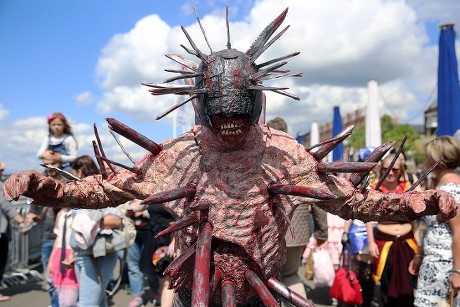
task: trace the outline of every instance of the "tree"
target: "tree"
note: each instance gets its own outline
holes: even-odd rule
[[[385,143],[389,141],[396,141],[395,147],[399,146],[404,137],[407,135],[407,140],[404,146],[404,151],[408,159],[414,158],[415,154],[414,143],[420,137],[418,133],[416,133],[413,127],[407,124],[397,124],[390,115],[384,114],[381,118],[382,142]],[[349,143],[351,148],[358,150],[361,148],[365,147],[365,132],[366,126],[364,124],[359,127],[355,129],[350,137]]]

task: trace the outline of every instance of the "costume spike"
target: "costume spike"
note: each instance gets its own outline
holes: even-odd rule
[[[196,53],[196,56],[201,59],[202,62],[207,63],[207,56],[202,53],[196,45],[186,30],[182,25],[181,28],[185,35],[191,45],[193,49]]]
[[[284,91],[278,90],[270,90],[272,91],[279,94],[289,97],[292,99],[296,100],[300,100],[300,98],[299,97],[295,95]]]
[[[353,128],[354,130],[354,125],[349,125],[351,126],[348,126],[337,135],[336,137],[329,139],[326,140],[316,144],[308,148],[307,147],[307,151],[311,152],[311,150],[318,147],[323,146],[330,143],[335,141],[339,138],[343,138],[341,137],[346,134],[347,136],[351,135]]]
[[[154,194],[145,199],[141,201],[141,204],[145,205],[158,204],[164,203],[166,202],[175,200],[194,196],[196,192],[196,188],[189,186],[185,186],[183,187],[176,188],[169,190],[165,191]]]
[[[279,305],[273,296],[267,288],[254,271],[250,270],[246,270],[245,275],[246,279],[255,291],[265,306],[279,306]]]
[[[227,37],[227,49],[231,49],[230,31],[229,25],[228,10],[228,4],[227,2],[226,9],[226,21]]]
[[[202,33],[206,42],[211,53],[213,53],[213,51],[209,43],[204,29],[201,23],[201,21],[194,7],[192,5],[192,9],[194,13],[194,14],[199,25]]]
[[[282,61],[284,62],[276,63],[273,65],[264,69],[259,70],[259,71],[251,76],[251,81],[255,82],[256,83],[258,82],[260,78],[283,66],[287,64],[288,62],[286,61]]]
[[[369,172],[373,168],[374,168],[377,163],[363,162],[324,162],[320,161],[318,164],[318,171],[323,172],[346,173],[356,172],[358,173],[365,172]]]
[[[270,74],[263,76],[258,79],[258,81],[265,81],[279,78],[290,77],[302,77],[303,75],[303,73],[282,73],[280,74]]]
[[[313,198],[317,199],[324,200],[336,199],[338,197],[328,191],[317,188],[303,186],[289,185],[277,184],[273,184],[268,187],[268,191],[273,194],[278,194],[291,195],[305,197]]]
[[[199,65],[197,63],[190,60],[181,55],[175,54],[167,54],[166,57],[196,72],[198,71],[198,67]]]
[[[81,179],[66,171],[53,166],[40,163],[39,165],[48,169],[51,169],[57,172],[64,177],[70,180],[74,180],[81,181]]]
[[[420,177],[406,192],[411,191],[413,191],[428,175],[429,174],[436,168],[436,166],[443,161],[443,158],[442,158],[439,160],[423,173]]]
[[[127,157],[133,164],[135,164],[135,160],[132,157],[126,150],[119,139],[112,130],[109,130],[109,131],[115,140]]]
[[[186,104],[187,102],[191,101],[197,97],[195,94],[188,99],[175,105],[160,115],[156,117],[156,120],[158,120],[162,118],[171,112]]]
[[[285,88],[277,87],[272,87],[260,85],[250,85],[246,88],[253,90],[268,90],[272,91],[279,90],[284,90],[289,88],[283,87]]]
[[[343,130],[335,137],[319,144],[323,146],[316,151],[312,153],[316,160],[320,161],[345,139],[349,136],[350,136],[354,126],[352,125],[353,126],[349,126]],[[316,145],[308,149],[309,151],[314,148],[316,147]]]
[[[204,76],[203,75],[202,73],[196,73],[194,74],[184,74],[177,76],[166,79],[163,83],[169,83],[174,81],[183,79],[192,78],[200,76]]]
[[[213,276],[211,277],[210,286],[210,290],[209,290],[211,299],[213,297],[216,290],[218,286],[219,286],[222,279],[222,275],[221,271],[217,268],[215,268]]]
[[[172,224],[167,228],[162,231],[161,231],[154,237],[157,238],[165,235],[179,230],[199,222],[198,214],[194,212],[190,215],[179,220]]]
[[[378,162],[391,148],[395,143],[394,141],[390,141],[377,147],[369,156],[365,161],[366,162]],[[363,180],[367,175],[366,173],[362,174],[360,174],[354,173],[350,178],[350,180],[355,187],[357,187]]]
[[[94,154],[96,158],[97,163],[98,163],[99,169],[104,180],[108,178],[108,173],[107,175],[106,169],[102,160],[102,159],[96,157],[100,157],[100,154],[96,141],[93,140],[92,142]]]
[[[253,42],[249,49],[245,53],[252,58],[253,55],[257,54],[260,49],[262,48],[269,39],[282,23],[284,20],[288,11],[287,7],[279,16],[268,25],[266,27],[259,35],[257,39]]]
[[[277,40],[287,31],[290,26],[288,25],[279,33],[271,40],[256,52],[251,58],[252,62],[254,63],[260,55],[264,52]]]
[[[265,66],[270,65],[279,61],[280,61],[291,58],[292,57],[296,56],[300,54],[300,52],[296,52],[280,57],[276,58],[260,64],[257,64],[256,67],[260,69],[261,68]]]
[[[170,288],[173,287],[175,293],[182,289],[186,286],[189,285],[193,278],[193,267],[195,262],[196,248],[196,242],[192,246],[188,247],[184,253],[173,259],[169,266],[165,270],[164,275],[170,276],[171,278]]]
[[[404,145],[407,139],[407,135],[406,135],[401,142],[401,143],[396,152],[392,160],[388,166],[387,169],[384,174],[380,177],[378,182],[374,188],[375,190],[379,190],[379,189],[391,171],[397,160],[402,151]]]
[[[286,213],[283,207],[279,205],[276,205],[277,209],[279,209],[284,219],[288,225],[291,235],[293,241],[296,237],[295,233],[291,220],[287,214]]]
[[[209,302],[210,269],[211,257],[212,228],[210,223],[206,221],[201,225],[197,240],[197,243],[195,259],[194,274],[192,286],[192,302],[191,306],[208,306]]]
[[[155,155],[161,151],[161,146],[152,141],[146,137],[125,125],[118,121],[112,118],[106,118],[109,125],[109,129],[112,130],[121,135]]]
[[[138,169],[134,167],[130,167],[123,164],[119,163],[115,161],[113,161],[105,157],[96,155],[96,158],[100,159],[111,164],[115,165],[130,171],[131,172],[137,174],[139,170]]]
[[[222,306],[235,307],[237,306],[235,290],[235,288],[234,284],[230,281],[227,280],[222,283]]]
[[[313,304],[308,300],[290,289],[280,282],[273,277],[272,277],[268,280],[267,285],[267,287],[278,294],[284,299],[288,302],[292,304],[297,307],[314,307],[314,304]]]
[[[182,85],[170,84],[167,85],[163,84],[142,84],[144,85],[155,88],[148,91],[152,93],[152,95],[157,95],[176,94],[180,94],[185,95],[189,94],[192,90],[197,89],[195,86]]]
[[[172,73],[177,73],[185,75],[191,75],[196,74],[196,72],[188,70],[187,71],[187,67],[184,66],[182,66],[186,68],[181,69],[183,70],[173,69],[164,69],[164,71]]]
[[[188,53],[197,57],[199,57],[199,54],[195,51],[185,46],[186,45],[181,44],[180,46]]]
[[[102,156],[106,158],[106,156],[100,138],[96,124],[94,123],[93,127],[94,131],[94,132],[99,149]],[[114,174],[115,170],[111,164],[109,162],[108,165],[109,167]]]

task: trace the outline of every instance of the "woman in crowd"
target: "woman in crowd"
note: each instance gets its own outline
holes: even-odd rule
[[[106,253],[105,246],[105,237],[114,233],[113,230],[119,228],[122,224],[122,215],[120,209],[112,207],[98,210],[94,209],[89,209],[73,210],[74,219],[72,224],[71,245],[74,250],[75,256],[75,268],[76,274],[79,284],[79,305],[87,307],[108,307],[107,297],[105,291],[110,280],[113,275],[113,271],[117,260],[117,252]],[[87,156],[80,156],[73,163],[74,175],[80,178],[99,173],[99,170],[91,157]],[[81,207],[85,207],[82,203]]]
[[[409,263],[417,251],[417,242],[414,236],[414,224],[409,221],[399,223],[380,221],[377,225],[374,234],[374,227],[372,223],[367,223],[367,230],[369,252],[373,257],[373,278],[375,282],[380,281],[381,287],[381,299],[383,306],[413,306],[414,297],[413,290],[414,278],[407,270]],[[390,154],[381,161],[380,173],[379,179],[388,169],[390,170],[379,189],[385,193],[402,193],[409,189],[411,185],[405,178],[403,160],[399,157],[391,169],[389,168],[395,154]]]
[[[458,291],[460,287],[460,215],[455,216],[447,223],[438,223],[435,216],[422,217],[426,227],[422,246],[414,257],[409,268],[410,272],[418,275],[417,290],[415,296],[415,306],[441,306],[441,301],[447,301],[449,297],[449,291]],[[455,197],[456,201],[460,203],[460,177],[457,169],[460,165],[460,143],[452,136],[441,136],[428,143],[425,148],[427,165],[431,166],[442,158],[443,159],[435,168],[432,173],[432,179],[436,178],[436,189],[446,191]],[[458,295],[454,302],[453,306],[460,306]]]

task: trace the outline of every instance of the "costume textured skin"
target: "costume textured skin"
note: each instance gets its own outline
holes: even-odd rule
[[[180,85],[150,84],[152,94],[186,94],[197,100],[195,106],[200,123],[178,138],[157,144],[115,120],[109,117],[109,128],[150,151],[143,160],[130,167],[110,161],[105,155],[98,139],[94,146],[98,163],[109,162],[124,168],[109,176],[104,174],[62,183],[33,171],[14,174],[6,181],[3,192],[7,200],[17,199],[21,195],[33,198],[35,203],[78,208],[100,208],[118,205],[134,198],[141,199],[143,204],[161,204],[177,218],[177,222],[161,234],[175,232],[177,256],[166,271],[176,292],[173,306],[278,306],[280,297],[298,306],[312,306],[311,302],[284,287],[279,281],[281,267],[286,258],[285,235],[294,210],[301,203],[309,202],[345,219],[408,221],[423,215],[437,214],[440,220],[447,220],[455,215],[456,205],[452,197],[440,191],[412,192],[395,194],[357,188],[377,162],[393,146],[393,142],[382,145],[364,163],[350,162],[325,163],[321,161],[331,150],[351,133],[352,128],[347,128],[337,137],[321,144],[314,153],[288,135],[259,123],[263,102],[261,90],[270,90],[296,99],[281,88],[263,87],[261,81],[278,76],[299,76],[279,69],[284,62],[278,63],[296,53],[257,65],[256,58],[288,28],[267,42],[286,16],[287,9],[264,30],[246,53],[231,49],[230,42],[224,50],[205,55],[198,49],[184,29],[193,50],[185,49],[202,60],[200,65],[177,55],[167,55],[182,64],[185,70],[175,71],[181,75],[164,82],[195,77],[195,84]],[[337,173],[350,173],[346,176],[337,176]]]

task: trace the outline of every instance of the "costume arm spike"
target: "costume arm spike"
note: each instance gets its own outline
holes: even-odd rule
[[[95,154],[96,160],[98,164],[101,174],[104,179],[107,179],[108,175],[105,168],[104,163],[102,160],[103,159],[97,158],[101,156],[100,155],[99,149],[97,145],[96,141],[93,140],[92,142],[94,154]]]
[[[443,158],[442,158],[439,160],[423,173],[420,177],[407,191],[413,191],[428,175],[429,174],[431,173],[433,169],[435,169],[437,165],[443,161]]]
[[[402,141],[396,153],[393,158],[384,174],[383,174],[374,188],[376,190],[378,190],[383,183],[387,176],[388,176],[400,155],[402,151],[404,144],[405,143],[407,139],[407,134]]]
[[[179,220],[178,220],[170,226],[162,231],[161,231],[154,237],[156,238],[160,237],[179,230],[189,226],[198,222],[199,222],[198,213],[195,212],[190,215]]]
[[[139,169],[127,166],[123,164],[119,163],[115,161],[113,161],[105,157],[96,155],[96,159],[97,158],[109,163],[109,165],[112,164],[120,167],[130,171],[131,172],[137,174],[139,170]]]
[[[222,283],[222,305],[225,306],[232,307],[236,307],[237,305],[236,300],[235,287],[233,283],[233,282],[227,280]]]
[[[118,138],[112,130],[109,130],[112,136],[120,147],[130,161],[134,164],[135,164],[135,162],[131,155],[128,153]]]
[[[149,151],[155,155],[161,151],[161,146],[150,140],[146,137],[125,125],[118,121],[113,118],[105,118],[109,125],[109,129],[114,131],[130,140],[136,144]]]
[[[197,251],[195,257],[194,276],[192,284],[192,302],[191,306],[208,306],[209,302],[210,269],[211,257],[212,225],[207,221],[201,225],[197,240]]]
[[[141,202],[142,205],[160,204],[171,201],[179,199],[191,197],[195,195],[196,191],[197,190],[193,187],[189,186],[186,186],[177,188],[165,191],[154,194],[143,200]]]
[[[198,71],[198,67],[199,65],[195,62],[188,59],[181,55],[175,54],[167,54],[166,57],[196,72]]]
[[[303,186],[289,185],[277,184],[273,184],[268,187],[268,191],[273,194],[279,194],[299,196],[313,198],[323,200],[327,200],[336,199],[337,196],[325,190],[322,190],[318,188],[309,187]]]
[[[319,145],[323,146],[316,151],[311,153],[315,158],[315,159],[319,161],[321,160],[345,139],[349,136],[350,136],[354,126],[349,126],[343,130],[335,137],[331,139],[314,146],[308,149],[308,151],[309,151]]]
[[[325,162],[319,161],[317,167],[318,165],[318,171],[323,172],[346,173],[357,172],[355,173],[369,172],[373,168],[374,168],[377,163],[363,162]]]
[[[96,138],[98,147],[102,156],[106,158],[106,157],[102,144],[98,131],[96,124],[94,123],[93,127],[95,136]],[[109,163],[108,165],[112,172],[115,172],[115,170],[111,164]]]
[[[66,171],[50,165],[45,165],[47,164],[40,163],[39,165],[48,169],[51,169],[57,172],[64,177],[70,180],[74,180],[81,181],[81,179]]]

